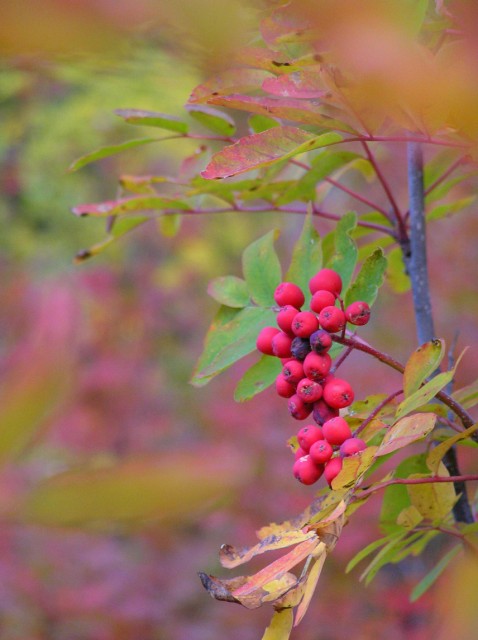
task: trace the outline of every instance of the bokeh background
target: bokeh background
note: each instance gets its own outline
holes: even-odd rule
[[[205,294],[209,278],[232,273],[240,276],[240,256],[245,246],[273,226],[280,228],[279,250],[285,266],[302,221],[281,216],[243,217],[238,214],[184,220],[174,239],[160,234],[152,221],[90,262],[73,265],[74,254],[103,237],[102,221],[77,219],[69,211],[77,203],[113,198],[119,174],[173,172],[184,156],[196,150],[191,140],[133,149],[68,175],[67,168],[75,158],[96,148],[140,136],[112,113],[115,108],[141,108],[179,115],[193,87],[224,63],[257,17],[247,3],[200,0],[177,3],[110,1],[8,0],[2,4],[0,31],[0,267],[1,271],[0,306],[0,640],[212,640],[227,635],[238,640],[259,639],[271,613],[268,609],[247,612],[234,605],[211,601],[196,576],[200,570],[225,576],[216,559],[220,544],[252,545],[255,531],[264,524],[289,518],[307,505],[315,491],[292,481],[286,440],[295,429],[281,401],[268,391],[246,404],[233,403],[233,389],[252,357],[199,390],[188,383],[216,304]],[[355,552],[378,536],[376,500],[355,515],[326,566],[308,615],[292,637],[307,640],[369,639],[424,640],[433,637],[450,597],[447,586],[458,580],[467,604],[467,581],[449,574],[415,604],[409,604],[408,593],[447,546],[442,540],[426,556],[382,572],[367,589],[358,584],[358,570],[345,577],[343,569]],[[476,218],[469,213],[443,220],[429,231],[429,256],[437,331],[449,344],[457,333],[459,347],[478,344],[476,280]],[[398,295],[387,281],[375,309],[373,322],[361,334],[402,361],[416,344],[409,293]],[[395,390],[400,380],[358,353],[343,365],[359,396]],[[405,203],[405,159],[402,150],[388,150],[381,161],[400,200]],[[457,386],[475,379],[477,348],[471,346],[458,375]],[[62,484],[48,482],[62,472],[75,473]],[[343,196],[333,195],[335,207],[350,208]],[[325,234],[332,228],[322,220],[317,228]],[[472,470],[472,458],[464,460],[463,471]]]

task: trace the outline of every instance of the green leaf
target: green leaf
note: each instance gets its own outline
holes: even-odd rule
[[[436,474],[441,460],[448,450],[458,442],[471,436],[478,428],[478,424],[476,424],[463,431],[449,438],[430,450],[427,457],[427,464],[431,471]]]
[[[391,536],[386,536],[386,537],[375,540],[360,551],[350,560],[346,567],[345,572],[348,573],[355,568],[356,565],[358,564],[369,555],[378,549],[386,544],[391,541]]]
[[[230,177],[254,169],[265,167],[317,148],[340,142],[343,138],[335,132],[330,132],[319,135],[312,134],[296,127],[288,126],[280,126],[259,133],[244,137],[234,144],[225,148],[214,155],[211,161],[201,175],[204,179],[214,179]]]
[[[208,129],[223,136],[233,136],[236,130],[236,125],[233,119],[225,113],[217,109],[208,106],[188,105],[187,108],[189,114],[202,125]]]
[[[381,248],[378,248],[365,260],[359,273],[353,284],[349,287],[345,296],[345,307],[357,300],[365,302],[372,306],[377,296],[379,289],[383,282],[383,279],[387,264],[387,260],[384,256]]]
[[[74,172],[87,165],[93,162],[122,152],[126,150],[147,144],[160,141],[162,138],[141,138],[139,139],[135,139],[119,144],[102,147],[82,156],[69,165],[68,172]]]
[[[186,202],[182,200],[152,195],[139,195],[98,203],[92,203],[77,205],[71,211],[76,215],[81,216],[92,215],[100,217],[104,217],[127,214],[131,212],[142,211],[180,210],[185,211],[190,210],[190,205]]]
[[[404,293],[410,290],[411,286],[411,282],[409,277],[406,272],[406,268],[403,259],[403,255],[402,251],[399,247],[395,247],[387,254],[388,264],[386,278],[388,283],[395,293]]]
[[[344,214],[337,224],[334,234],[335,242],[335,252],[326,266],[337,271],[341,275],[343,283],[343,290],[346,291],[351,279],[357,260],[357,247],[355,242],[351,236],[351,233],[356,226],[357,218],[355,212],[349,212]]]
[[[262,327],[275,324],[275,314],[271,310],[258,307],[248,307],[240,310],[231,310],[233,314],[226,314],[227,321],[223,322],[221,317],[216,316],[206,337],[205,348],[195,369],[191,382],[195,386],[202,386],[206,384],[215,376],[241,358],[255,350],[257,335]]]
[[[287,640],[289,639],[293,624],[293,608],[285,608],[274,612],[271,621],[264,634],[261,640]]]
[[[462,388],[455,391],[452,395],[455,400],[459,403],[466,409],[470,408],[474,406],[478,403],[478,379]]]
[[[247,475],[244,468],[244,460],[230,451],[222,452],[215,447],[201,451],[171,451],[166,455],[132,457],[105,467],[95,466],[94,462],[82,468],[65,472],[36,483],[18,507],[18,514],[26,521],[44,526],[77,527],[105,527],[111,531],[111,522],[133,525],[151,519],[166,523],[192,520],[226,494],[243,483]]]
[[[451,561],[463,547],[459,544],[458,544],[450,550],[437,564],[412,590],[409,601],[414,602],[420,598],[434,583],[443,572]]]
[[[416,392],[427,378],[436,371],[445,353],[445,345],[443,340],[435,339],[424,344],[419,347],[412,353],[405,366],[405,370],[403,376],[403,387],[405,399]]]
[[[406,416],[399,420],[388,429],[376,454],[378,456],[386,455],[404,447],[413,442],[424,437],[433,430],[437,417],[434,413],[418,413],[411,416]]]
[[[174,116],[150,111],[135,109],[118,109],[114,112],[120,117],[130,124],[145,126],[151,126],[183,134],[187,134],[188,128],[187,123]]]
[[[248,305],[250,301],[248,288],[246,281],[233,275],[229,276],[217,277],[210,282],[207,290],[209,295],[221,304],[231,307],[238,308],[242,308]]]
[[[397,521],[402,511],[411,505],[410,498],[405,485],[391,485],[386,488],[384,494],[380,518],[380,524],[382,529],[386,532],[392,532],[397,530]],[[396,468],[393,475],[398,478],[406,478],[413,474],[430,473],[426,463],[426,456],[422,454],[407,457]],[[398,530],[403,530],[400,525]]]
[[[308,290],[308,283],[310,279],[322,267],[322,248],[319,235],[315,228],[313,221],[312,213],[310,210],[305,218],[302,232],[293,249],[291,263],[285,277],[285,281],[297,283],[307,296]]]
[[[401,546],[408,543],[405,539],[409,532],[401,530],[390,536],[390,539],[376,555],[365,569],[360,576],[360,581],[365,580],[365,584],[368,585],[375,576],[378,571],[384,566],[390,562],[396,552],[401,549]]]
[[[107,237],[102,241],[86,249],[79,252],[75,257],[75,262],[80,263],[99,254],[117,239],[137,228],[139,226],[151,220],[150,216],[134,216],[136,217],[118,218],[115,219],[111,230]]]
[[[279,359],[271,356],[263,355],[259,361],[257,362],[247,371],[239,382],[235,390],[234,397],[235,401],[239,402],[243,402],[250,399],[273,384],[277,376],[280,372],[282,366]]]
[[[254,133],[260,133],[271,128],[280,126],[280,122],[273,118],[264,115],[258,114],[252,114],[248,119],[248,125],[250,130]]]
[[[163,215],[158,218],[157,223],[159,231],[164,237],[171,238],[175,237],[179,231],[181,226],[182,218],[183,218],[181,214],[169,214],[167,215]]]
[[[346,165],[359,158],[358,154],[347,151],[334,151],[327,149],[312,160],[312,168],[303,175],[298,181],[294,181],[289,189],[285,190],[284,194],[277,200],[278,204],[286,204],[298,199],[306,201],[313,201],[315,198],[315,191],[318,183],[322,181],[336,170]]]
[[[269,308],[275,304],[273,295],[275,290],[281,281],[281,268],[279,260],[274,248],[274,243],[279,235],[279,230],[272,230],[252,243],[244,250],[242,258],[242,264],[243,272],[252,300],[258,304]]]
[[[452,370],[445,372],[439,374],[405,399],[398,405],[396,415],[397,419],[407,414],[425,404],[449,383],[453,379],[457,367],[464,353],[463,351]]]
[[[451,215],[455,214],[459,212],[470,205],[476,200],[476,195],[461,198],[456,200],[451,203],[442,204],[437,206],[428,213],[426,217],[427,221],[438,220]]]

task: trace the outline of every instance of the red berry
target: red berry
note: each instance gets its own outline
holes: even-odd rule
[[[323,393],[323,397],[329,406],[339,409],[349,406],[354,401],[354,393],[350,384],[345,380],[337,378],[334,378],[325,384]],[[305,365],[304,370],[305,372]]]
[[[276,392],[280,397],[289,398],[295,394],[295,387],[291,383],[287,381],[281,372],[277,377],[275,383]]]
[[[282,307],[288,305],[290,305],[298,309],[304,304],[305,298],[303,293],[299,286],[293,283],[287,282],[281,282],[275,290],[274,295],[274,299],[278,305]]]
[[[319,383],[309,379],[310,378],[303,378],[298,382],[297,387],[297,393],[305,402],[309,403],[313,403],[317,401],[322,397],[323,391],[322,387]]]
[[[302,363],[295,359],[289,361],[283,366],[282,373],[285,379],[291,384],[295,386],[304,376],[304,371]]]
[[[296,336],[303,338],[307,338],[314,332],[319,328],[319,322],[316,315],[309,311],[298,312],[294,318],[291,325],[291,329]]]
[[[308,417],[312,411],[313,405],[305,403],[296,393],[295,395],[291,396],[288,402],[288,407],[290,415],[294,418],[298,420],[302,420]]]
[[[272,339],[271,343],[272,345],[272,354],[280,358],[284,358],[291,357],[291,348],[292,338],[285,333],[279,331]]]
[[[363,440],[357,437],[352,437],[344,441],[340,447],[340,453],[341,457],[346,457],[351,456],[365,449],[367,445]]]
[[[336,457],[329,460],[329,461],[325,466],[324,474],[328,484],[331,488],[332,483],[335,478],[340,472],[342,468],[342,460],[340,457]]]
[[[330,333],[324,329],[320,329],[311,334],[310,339],[310,348],[317,353],[325,353],[329,351],[331,347],[332,343],[332,339]]]
[[[311,278],[309,282],[309,289],[312,294],[320,290],[325,290],[338,295],[341,293],[342,287],[342,281],[340,276],[338,273],[331,269],[324,268]]]
[[[293,473],[296,479],[306,485],[314,484],[322,475],[324,471],[324,467],[315,464],[311,459],[309,455],[305,455],[296,460],[293,466]]]
[[[310,306],[311,310],[318,314],[322,311],[322,309],[328,306],[335,306],[335,296],[332,292],[325,290],[317,290],[313,295],[311,299]]]
[[[328,353],[320,354],[311,351],[306,357],[304,361],[304,372],[307,377],[312,380],[317,381],[324,378],[329,373],[332,362],[331,358]]]
[[[368,323],[370,316],[370,309],[369,305],[365,302],[361,301],[356,301],[351,304],[346,308],[345,313],[347,321],[354,325],[358,326],[362,326]]]
[[[299,446],[296,450],[294,454],[295,459],[297,460],[297,459],[306,455],[307,455],[307,451],[306,451]]]
[[[269,355],[273,355],[272,344],[272,340],[280,331],[275,327],[267,326],[262,329],[259,333],[256,342],[256,346],[258,350],[262,353]]]
[[[330,407],[322,398],[318,402],[314,403],[313,414],[313,418],[315,422],[319,425],[323,425],[327,421],[339,415],[339,410]]]
[[[327,306],[320,312],[319,317],[319,321],[322,328],[332,333],[340,332],[344,327],[346,323],[345,313],[340,308],[333,306]]]
[[[276,319],[278,326],[286,333],[290,335],[294,335],[292,331],[291,326],[292,321],[299,311],[297,308],[290,305],[285,305],[287,306],[282,307],[278,313]]]
[[[316,442],[311,445],[309,452],[311,459],[317,464],[324,464],[328,462],[331,458],[333,454],[333,447],[328,441],[324,439]]]
[[[352,437],[352,433],[348,424],[344,418],[337,416],[326,421],[323,425],[322,429],[324,437],[331,445],[339,446],[348,439]]]
[[[321,428],[315,425],[310,424],[301,428],[298,433],[297,436],[300,448],[306,452],[308,452],[311,446],[316,442],[324,439],[323,433]]]

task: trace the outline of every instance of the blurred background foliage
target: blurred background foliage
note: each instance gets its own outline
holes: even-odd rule
[[[223,64],[256,18],[247,3],[202,1],[174,3],[49,0],[45,3],[4,1],[0,31],[0,198],[2,287],[0,293],[0,639],[5,640],[213,639],[233,632],[236,640],[256,640],[268,621],[269,611],[242,612],[239,607],[211,604],[195,575],[198,570],[220,571],[215,555],[221,543],[248,544],[258,526],[296,514],[308,503],[314,492],[289,480],[290,454],[285,445],[291,429],[280,400],[267,393],[242,406],[232,403],[234,386],[249,359],[202,390],[187,383],[215,306],[205,295],[209,278],[239,271],[241,250],[274,224],[281,228],[280,252],[287,257],[302,221],[279,216],[186,219],[178,236],[166,239],[152,222],[90,263],[73,267],[73,254],[103,236],[103,222],[77,220],[68,210],[77,203],[115,197],[119,175],[170,170],[196,148],[189,140],[137,148],[68,175],[71,161],[94,148],[143,135],[112,114],[115,108],[150,109],[178,115],[193,86]],[[427,559],[387,570],[365,591],[356,587],[355,576],[344,578],[343,567],[359,548],[376,536],[373,504],[362,509],[323,573],[323,589],[296,636],[303,639],[340,640],[353,632],[356,639],[375,637],[423,640],[439,614],[442,584],[415,604],[408,603],[409,590],[421,577]],[[477,343],[475,286],[476,244],[457,254],[457,247],[476,232],[476,221],[468,217],[446,219],[433,235],[430,254],[440,335],[451,341],[457,328],[461,344]],[[409,294],[396,298],[389,286],[376,306],[375,323],[363,335],[403,360],[414,340]],[[346,366],[359,394],[392,391],[396,381],[384,382],[381,369],[358,356]],[[472,380],[472,357],[467,356],[460,377]],[[403,158],[383,158],[389,168]],[[318,230],[327,234],[331,225],[322,222]],[[397,189],[403,176],[391,173]]]

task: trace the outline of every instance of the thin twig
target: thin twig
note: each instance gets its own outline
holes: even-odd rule
[[[354,432],[354,436],[356,436],[362,432],[366,428],[385,406],[391,402],[394,398],[403,393],[403,389],[394,392],[388,396],[381,402],[377,406],[361,424]]]

